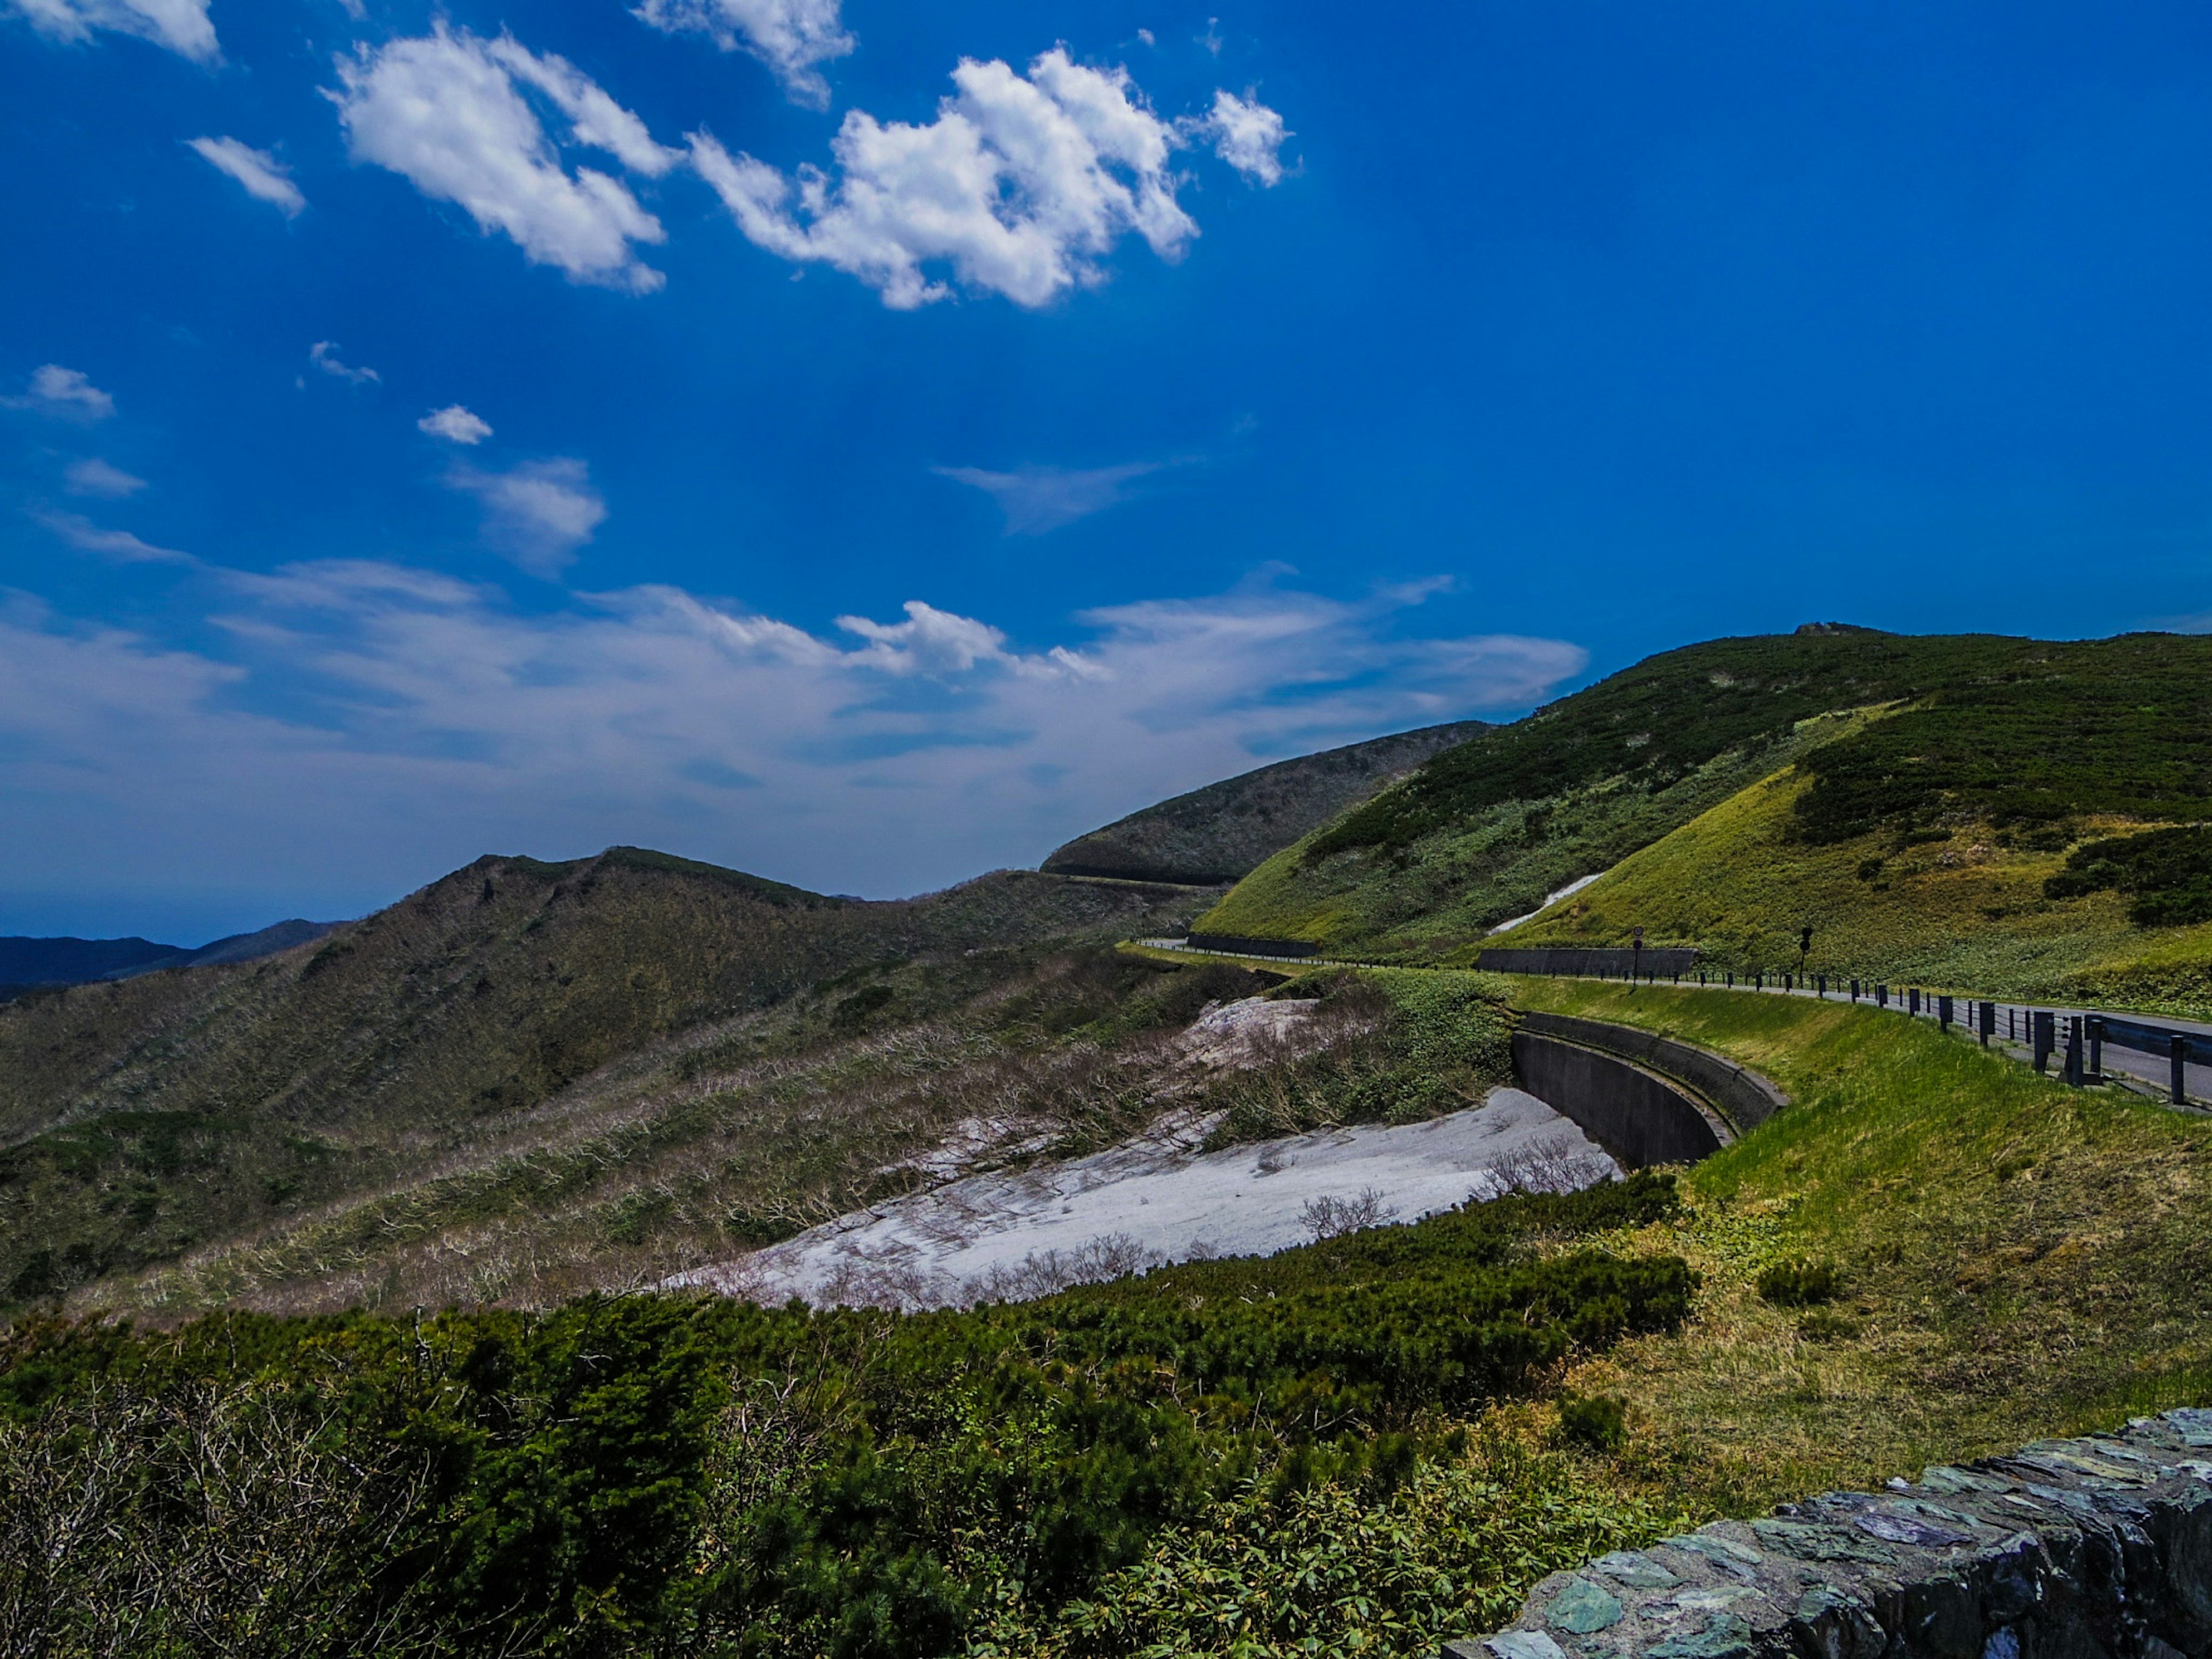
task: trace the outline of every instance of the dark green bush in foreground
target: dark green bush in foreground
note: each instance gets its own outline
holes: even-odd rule
[[[1841,1272],[1833,1263],[1822,1261],[1788,1260],[1767,1267],[1759,1275],[1756,1285],[1761,1298],[1778,1307],[1812,1307],[1832,1301],[1839,1294],[1844,1282]]]
[[[545,1315],[449,1314],[434,1319],[213,1317],[163,1335],[52,1322],[17,1327],[0,1359],[0,1649],[75,1652],[928,1655],[956,1651],[986,1622],[1051,1621],[1175,1529],[1229,1502],[1254,1515],[1324,1488],[1352,1504],[1376,1504],[1460,1439],[1450,1420],[1497,1398],[1537,1389],[1562,1355],[1680,1321],[1693,1285],[1682,1261],[1573,1251],[1538,1260],[1518,1242],[1534,1231],[1555,1241],[1663,1214],[1672,1185],[1642,1175],[1581,1195],[1516,1198],[1264,1259],[1196,1263],[1028,1304],[908,1316],[654,1296],[583,1301]]]

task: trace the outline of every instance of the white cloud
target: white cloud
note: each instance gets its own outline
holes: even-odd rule
[[[578,547],[588,542],[608,513],[603,499],[589,483],[587,465],[580,459],[562,458],[526,464],[501,474],[459,467],[447,477],[452,486],[476,495],[484,507],[486,538],[528,573],[550,580],[571,562]]]
[[[27,392],[23,395],[0,397],[0,406],[24,409],[81,420],[95,421],[107,418],[116,411],[112,396],[93,385],[84,372],[50,363],[36,368],[29,378]]]
[[[211,64],[221,56],[216,33],[209,17],[210,0],[11,0],[12,8],[26,17],[33,28],[54,40],[80,45],[99,31],[120,33],[145,39],[195,61]]]
[[[878,288],[886,305],[907,309],[949,297],[952,285],[925,268],[949,267],[951,279],[1033,307],[1105,278],[1101,259],[1127,234],[1138,234],[1164,259],[1178,258],[1199,228],[1177,200],[1170,155],[1215,118],[1179,126],[1154,114],[1125,70],[1086,69],[1058,46],[1033,60],[1025,78],[1000,61],[963,60],[951,76],[957,89],[927,125],[879,122],[863,111],[849,111],[831,144],[838,174],[802,167],[795,180],[749,155],[732,155],[706,132],[690,134],[693,160],[750,240],[787,259],[826,263]],[[1240,110],[1273,113],[1235,100]]]
[[[354,385],[380,383],[380,373],[371,368],[349,366],[338,358],[337,343],[328,340],[313,343],[309,354],[310,362],[325,374]]]
[[[743,47],[774,70],[793,100],[813,108],[827,108],[830,94],[828,84],[815,65],[850,53],[856,42],[842,27],[837,0],[643,0],[633,14],[651,26],[670,33],[687,31],[707,33],[726,52]]]
[[[113,499],[127,496],[144,488],[146,481],[112,465],[104,459],[96,457],[79,459],[70,464],[64,471],[64,486],[71,494]]]
[[[419,419],[416,424],[422,432],[466,446],[473,446],[493,435],[493,428],[483,419],[462,405],[457,404],[431,411]]]
[[[1242,99],[1224,89],[1217,89],[1212,110],[1200,124],[1200,130],[1212,135],[1216,153],[1243,175],[1266,187],[1279,184],[1285,174],[1279,154],[1282,143],[1291,136],[1280,113],[1258,102],[1253,93]]]
[[[73,548],[125,563],[163,563],[194,566],[201,562],[187,553],[149,544],[131,532],[102,528],[78,514],[39,510],[31,516]]]
[[[556,266],[573,278],[645,294],[661,287],[665,278],[638,259],[635,245],[665,241],[665,230],[623,182],[592,167],[568,168],[523,88],[533,89],[565,120],[567,142],[604,151],[632,172],[658,178],[682,160],[682,153],[655,144],[643,123],[562,58],[533,55],[508,35],[489,42],[439,23],[429,36],[398,40],[338,63],[342,89],[333,94],[354,158],[399,173],[428,197],[460,204],[484,233],[507,234],[532,262]]]
[[[636,587],[525,611],[493,588],[392,564],[310,562],[264,575],[211,572],[219,611],[185,623],[222,646],[191,653],[113,629],[0,609],[0,841],[33,861],[56,890],[102,889],[118,868],[183,887],[267,890],[274,915],[289,892],[349,888],[377,902],[489,849],[565,857],[617,842],[659,846],[835,891],[913,892],[1006,863],[1032,863],[1059,842],[1142,805],[1284,756],[1404,727],[1539,702],[1585,664],[1574,645],[1509,635],[1419,636],[1417,588],[1352,604],[1260,583],[1224,596],[1116,605],[1081,617],[1057,643],[1018,645],[989,622],[915,600],[893,621],[848,617],[833,637],[666,586]],[[727,785],[757,779],[733,814]],[[311,712],[295,712],[300,686],[315,688]]]
[[[303,194],[288,175],[288,169],[268,152],[254,149],[233,137],[205,137],[188,141],[188,146],[209,163],[233,179],[254,198],[276,206],[289,217],[294,217],[307,205]]]
[[[969,466],[934,468],[938,474],[985,491],[996,500],[1005,515],[1006,534],[1042,534],[1126,500],[1133,481],[1160,471],[1172,463],[1138,462],[1087,471],[1036,465],[1006,473]]]

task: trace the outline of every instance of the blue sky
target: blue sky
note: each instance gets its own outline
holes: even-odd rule
[[[583,0],[521,9],[329,0],[0,0],[0,932],[143,933],[189,942],[289,914],[356,915],[489,849],[558,857],[635,842],[841,892],[908,893],[1011,863],[1146,801],[1283,755],[1449,717],[1505,716],[1674,643],[1838,617],[1903,629],[2082,634],[2198,623],[2212,609],[2212,15],[2200,5],[1471,5],[1358,14],[1313,5],[878,4],[862,0]]]

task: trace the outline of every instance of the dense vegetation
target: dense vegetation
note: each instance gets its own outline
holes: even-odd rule
[[[1049,872],[1200,884],[1226,884],[1238,879],[1264,860],[1367,797],[1377,786],[1489,728],[1480,721],[1465,721],[1411,731],[1278,763],[1158,803],[1064,844],[1047,858],[1042,867]]]
[[[49,1651],[409,1652],[915,1656],[957,1652],[972,1636],[1032,1644],[1053,1628],[1109,1630],[1135,1610],[1122,1595],[1091,1601],[1118,1570],[1139,1570],[1158,1536],[1218,1511],[1296,1536],[1317,1502],[1373,1506],[1469,1486],[1468,1413],[1541,1385],[1563,1358],[1680,1323],[1693,1285],[1679,1260],[1595,1252],[1571,1241],[1667,1214],[1672,1183],[1643,1176],[1571,1197],[1519,1197],[1262,1259],[1202,1262],[1024,1305],[921,1316],[767,1310],[706,1298],[587,1298],[545,1314],[451,1314],[430,1319],[214,1317],[166,1335],[47,1322],[17,1326],[0,1360],[0,1642]],[[1523,1500],[1535,1525],[1510,1561],[1522,1574],[1632,1528],[1633,1505],[1551,1514]],[[1375,1595],[1431,1640],[1511,1580],[1492,1566],[1469,1586],[1424,1581]]]
[[[2212,922],[2212,829],[2194,825],[2091,841],[2073,848],[2063,870],[2045,882],[2045,896],[2057,900],[2116,889],[2130,896],[2130,921],[2142,927],[2181,926]]]
[[[1942,680],[1923,703],[1808,753],[1799,764],[1814,782],[1796,805],[1807,839],[1828,843],[1881,832],[1902,840],[1972,822],[2000,828],[2059,826],[2086,815],[2167,821],[2212,816],[2212,642],[2196,635],[2144,635],[2083,642],[2011,641],[2017,659],[1995,672],[1991,664],[1945,663]],[[2062,848],[2071,837],[2062,831],[2052,844]]]

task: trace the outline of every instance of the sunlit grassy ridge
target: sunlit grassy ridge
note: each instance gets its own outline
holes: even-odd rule
[[[1914,835],[1905,847],[1888,831],[1825,842],[1802,836],[1796,810],[1813,785],[1800,768],[1777,773],[1626,860],[1601,879],[1510,934],[1510,945],[1620,944],[1639,925],[1652,943],[1696,945],[1711,971],[1797,969],[1802,928],[1814,930],[1806,970],[2005,995],[2084,999],[2202,1017],[2212,1013],[2212,927],[2137,927],[2121,892],[2100,887],[2053,898],[2047,890],[2066,866],[2066,854],[1983,822]],[[2087,818],[2073,833],[2093,836],[2115,822]]]
[[[2197,1006],[2186,966],[2194,946],[2155,929],[2127,934],[2128,905],[2053,910],[2011,881],[2051,855],[2099,832],[2212,816],[2212,641],[2161,634],[2060,643],[1982,635],[1910,637],[1852,630],[1711,642],[1668,653],[1455,749],[1258,868],[1200,921],[1209,931],[1312,940],[1348,954],[1383,960],[1465,961],[1494,925],[1535,909],[1547,892],[1615,866],[1781,771],[1796,769],[1788,797],[1750,833],[1733,821],[1757,808],[1738,801],[1686,848],[1716,860],[1692,872],[1675,856],[1667,896],[1648,866],[1645,888],[1667,916],[1604,915],[1572,935],[1577,942],[1626,943],[1627,927],[1702,929],[1654,938],[1777,957],[1772,935],[1815,927],[1848,909],[1818,848],[1850,847],[1852,871],[1882,858],[1916,884],[1923,865],[1948,857],[1978,872],[1939,887],[1917,884],[1940,921],[1973,917],[1972,949],[1988,951],[1996,988],[2127,984],[2130,999],[2154,1006]],[[1929,929],[1861,903],[1866,972],[1951,977]],[[2197,899],[2147,902],[2136,896],[2136,918],[2179,922]],[[1734,881],[1737,908],[1700,908],[1697,887]],[[2087,932],[2069,945],[2055,940],[2077,921]],[[1717,860],[1744,854],[1758,867],[1734,870]]]

